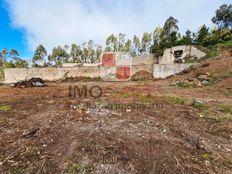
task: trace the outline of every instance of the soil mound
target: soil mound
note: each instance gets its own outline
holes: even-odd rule
[[[152,73],[150,73],[146,71],[140,71],[136,73],[132,76],[131,80],[132,78],[132,81],[137,81],[152,80],[153,78],[153,77]]]

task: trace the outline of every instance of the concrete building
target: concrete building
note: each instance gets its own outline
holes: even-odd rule
[[[194,46],[193,46],[181,45],[183,46],[178,46],[170,48],[165,50],[164,53],[162,57],[159,57],[159,64],[166,64],[181,63],[185,63],[185,58],[188,57],[194,57],[198,59],[200,59],[206,56],[206,53],[205,53],[198,49]]]

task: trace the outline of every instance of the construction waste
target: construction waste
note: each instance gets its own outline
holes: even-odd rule
[[[48,85],[46,83],[43,79],[39,78],[30,78],[32,79],[17,82],[11,85],[11,87],[21,88],[36,87],[43,87]]]

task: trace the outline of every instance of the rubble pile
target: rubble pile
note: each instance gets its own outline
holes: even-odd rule
[[[153,74],[146,71],[140,71],[136,73],[132,76],[131,80],[132,78],[132,81],[137,81],[152,80],[153,78]]]
[[[11,87],[21,88],[36,87],[43,87],[48,85],[46,83],[43,79],[39,78],[30,78],[32,79],[17,82],[11,85]]]
[[[203,73],[199,75],[198,76],[193,78],[189,78],[182,80],[179,79],[174,82],[170,84],[170,86],[174,86],[178,87],[182,86],[183,87],[199,87],[206,86],[210,85],[211,79],[211,74],[209,73]]]

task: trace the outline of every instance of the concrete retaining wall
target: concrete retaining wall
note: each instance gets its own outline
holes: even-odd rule
[[[181,72],[186,69],[187,69],[193,65],[195,64],[154,64],[153,67],[153,74],[154,78],[162,78],[162,79]]]
[[[154,65],[152,64],[157,63],[156,61],[157,59],[152,55],[144,55],[140,56],[137,56],[132,58],[132,65]]]
[[[159,64],[170,64],[174,63],[175,58],[174,56],[174,52],[180,50],[184,51],[183,52],[183,53],[180,58],[177,59],[184,59],[184,58],[189,56],[193,57],[197,57],[198,59],[202,58],[206,56],[206,53],[203,52],[196,48],[197,47],[192,46],[182,45],[183,46],[178,46],[167,49],[165,49],[163,56],[162,55],[159,59]]]
[[[132,66],[132,75],[133,75],[138,72],[141,71],[146,71],[150,73],[153,73],[153,65],[136,65]]]
[[[5,69],[4,71],[5,79],[5,83],[13,83],[22,80],[29,79],[33,77],[39,77],[44,79],[45,80],[54,81],[67,77],[78,77],[82,76],[89,77],[100,77],[100,68],[99,66],[95,67],[86,67],[64,68],[19,68]],[[194,64],[162,64],[164,65],[159,64],[156,64],[152,65],[137,65],[132,66],[132,75],[140,71],[145,71],[149,72],[153,74],[155,78],[165,78],[180,72],[188,68]],[[116,74],[113,70],[111,74]],[[107,69],[107,73],[109,70],[111,69]]]
[[[89,77],[100,77],[100,68],[99,66],[97,67],[86,67],[64,68],[19,68],[5,69],[4,71],[5,79],[5,83],[13,83],[22,80],[29,79],[33,77],[39,77],[44,79],[45,80],[54,81],[67,77],[78,77],[82,76]],[[140,71],[145,71],[149,72],[153,74],[155,78],[165,78],[180,72],[188,68],[194,64],[162,64],[164,65],[159,64],[156,64],[152,65],[137,65],[132,66],[132,75]]]
[[[45,79],[43,80],[55,81],[61,79],[65,77],[78,77],[82,76],[89,77],[99,77],[100,72],[100,68],[98,67],[78,67],[76,68],[17,68],[5,69],[4,72],[5,79],[5,83],[13,83],[22,80],[29,79],[33,77],[39,77]]]

